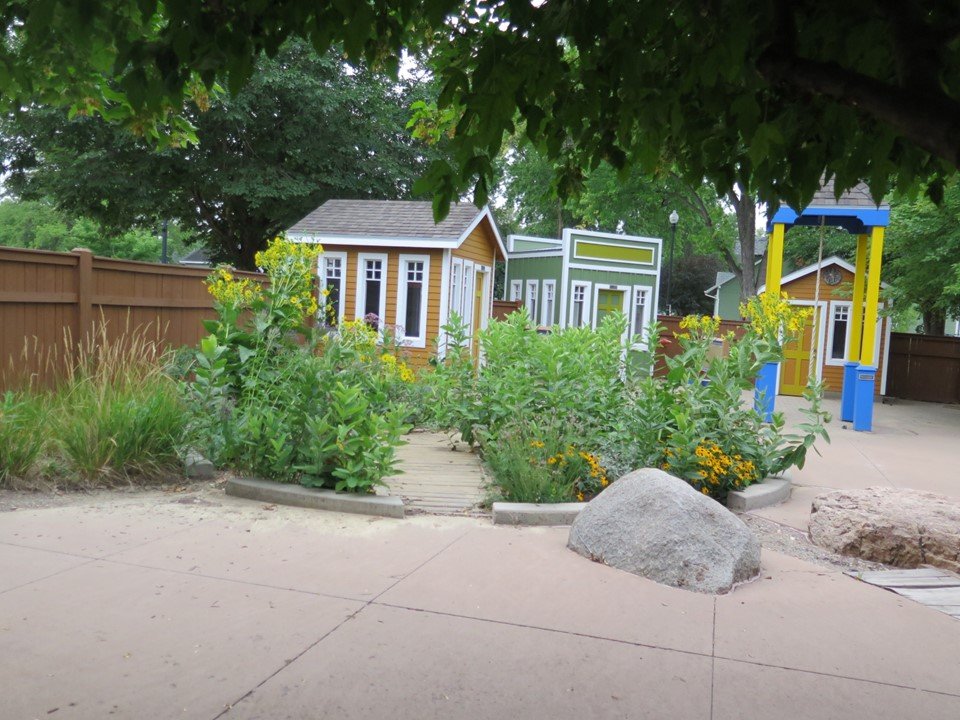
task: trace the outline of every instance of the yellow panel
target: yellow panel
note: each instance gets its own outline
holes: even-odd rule
[[[654,260],[654,252],[652,248],[642,248],[604,244],[582,241],[576,241],[575,257],[620,261],[648,265],[652,265]]]
[[[859,235],[857,241],[855,276],[853,287],[851,315],[852,320],[850,334],[849,350],[846,360],[852,362],[860,361],[861,342],[863,325],[863,309],[865,282],[867,267],[867,253],[868,247],[866,235]]]
[[[865,366],[874,366],[877,360],[874,356],[880,287],[882,256],[884,240],[884,227],[874,227],[872,230],[869,257],[869,266],[866,287],[866,299],[860,363]]]
[[[783,254],[785,227],[783,223],[775,223],[768,242],[766,280],[766,291],[771,292],[779,296],[781,289]]]

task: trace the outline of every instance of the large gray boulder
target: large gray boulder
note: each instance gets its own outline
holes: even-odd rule
[[[727,593],[735,585],[756,577],[760,567],[760,543],[749,528],[736,516],[714,500],[694,490],[688,483],[657,469],[642,469],[626,474],[586,505],[572,525],[567,546],[587,558],[675,587],[706,593]]]
[[[809,524],[810,537],[814,543],[838,553],[907,568],[930,565],[960,573],[960,500],[922,491],[884,487],[872,487],[860,490],[838,490],[814,497]]]

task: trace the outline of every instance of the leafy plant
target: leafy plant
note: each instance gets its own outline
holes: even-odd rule
[[[295,468],[302,472],[301,483],[313,487],[328,487],[332,483],[335,490],[368,493],[383,482],[383,478],[397,470],[395,448],[402,444],[401,437],[411,429],[403,424],[404,408],[396,408],[383,415],[370,413],[370,405],[359,388],[346,386],[338,382],[331,393],[329,405],[323,413],[307,418],[306,435],[299,455],[301,462]]]

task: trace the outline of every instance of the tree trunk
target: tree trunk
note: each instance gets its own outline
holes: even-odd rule
[[[741,291],[740,296],[741,302],[745,302],[756,294],[757,284],[757,275],[755,251],[756,243],[756,199],[754,195],[748,192],[742,184],[737,183],[736,187],[728,193],[728,198],[734,208],[737,221],[739,248],[739,257],[734,258],[735,263],[728,262],[731,271],[740,279]]]
[[[943,335],[945,327],[946,317],[945,313],[941,310],[925,310],[922,312],[923,324],[923,335]]]

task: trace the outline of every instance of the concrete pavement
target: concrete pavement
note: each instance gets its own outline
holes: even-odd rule
[[[0,514],[0,718],[29,718],[367,718],[681,718],[746,720],[752,718],[960,718],[960,622],[907,600],[798,559],[764,551],[762,579],[718,599],[670,588],[588,561],[565,549],[565,529],[492,527],[487,519],[423,516],[391,521],[250,503],[209,491],[185,498],[168,492],[95,499],[64,507],[22,510]]]

